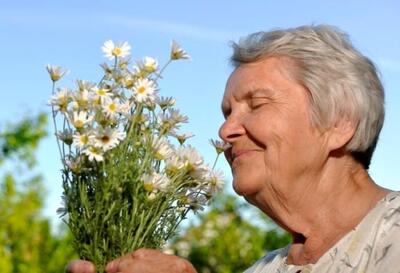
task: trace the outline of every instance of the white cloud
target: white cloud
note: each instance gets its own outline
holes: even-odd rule
[[[75,31],[78,26],[81,29],[99,29],[106,27],[114,26],[119,29],[123,28],[130,29],[150,31],[150,32],[165,33],[175,36],[179,35],[201,40],[209,40],[219,42],[226,42],[241,36],[241,32],[221,30],[208,28],[187,24],[148,18],[140,18],[110,13],[98,12],[94,11],[90,13],[84,13],[77,11],[67,11],[50,13],[37,10],[3,10],[0,11],[0,23],[7,26],[12,26],[40,28],[59,28],[59,29]]]
[[[112,24],[116,24],[120,27],[144,29],[152,31],[167,33],[174,35],[180,35],[193,38],[204,40],[211,40],[221,42],[225,42],[231,39],[238,37],[240,34],[237,32],[228,31],[213,29],[206,28],[192,25],[159,20],[136,18],[123,16],[113,15],[103,15],[103,20]]]

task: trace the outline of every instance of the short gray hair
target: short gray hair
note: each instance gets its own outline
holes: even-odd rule
[[[234,50],[231,60],[234,66],[237,67],[244,63],[254,62],[264,58],[274,56],[287,58],[293,61],[296,68],[293,75],[296,81],[308,89],[310,94],[312,122],[321,128],[328,128],[339,118],[345,116],[357,126],[354,136],[346,145],[346,150],[351,152],[355,158],[360,161],[367,170],[384,121],[384,90],[376,68],[372,61],[353,47],[347,34],[336,27],[325,25],[312,25],[295,28],[254,33],[242,39],[237,43],[231,43]]]

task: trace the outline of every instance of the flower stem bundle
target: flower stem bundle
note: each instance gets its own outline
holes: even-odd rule
[[[102,64],[104,74],[100,82],[96,83],[78,80],[75,89],[56,88],[56,82],[67,72],[60,67],[48,66],[47,69],[53,82],[53,94],[49,102],[52,108],[54,124],[63,167],[62,176],[64,206],[58,210],[73,234],[75,247],[81,258],[94,262],[98,271],[102,273],[107,262],[115,258],[142,247],[151,248],[161,248],[176,230],[179,224],[191,210],[196,211],[203,208],[214,194],[223,187],[222,173],[214,170],[204,163],[202,158],[192,146],[186,144],[186,140],[192,135],[179,133],[180,125],[188,121],[187,117],[174,108],[175,100],[171,97],[159,97],[158,81],[167,65],[176,60],[189,58],[188,54],[175,42],[173,42],[169,60],[163,68],[159,69],[157,59],[146,57],[132,66],[129,58],[131,46],[127,43],[117,44],[108,40],[102,48],[105,55],[111,62]]]

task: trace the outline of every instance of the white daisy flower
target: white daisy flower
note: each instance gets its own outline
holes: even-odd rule
[[[185,50],[181,48],[177,42],[173,40],[171,44],[171,49],[170,56],[171,60],[187,59],[191,58],[190,57]]]
[[[123,84],[124,88],[129,89],[133,88],[135,81],[134,76],[130,73],[128,73],[124,75],[124,77]]]
[[[188,117],[184,115],[180,114],[179,110],[175,109],[168,109],[168,114],[167,116],[170,121],[175,124],[180,123],[187,123],[188,121]]]
[[[163,174],[157,173],[158,172],[153,172],[151,173],[142,175],[141,180],[143,181],[145,190],[150,192],[165,191],[166,191],[171,182],[169,178]]]
[[[185,161],[190,163],[191,164],[196,166],[200,166],[203,162],[203,158],[202,157],[195,148],[189,145],[185,147],[180,147],[177,152],[178,152],[178,156]]]
[[[213,139],[211,139],[209,140],[211,145],[214,146],[215,150],[216,150],[217,154],[219,154],[223,152],[227,149],[231,147],[231,144],[228,143],[224,141]]]
[[[135,106],[134,103],[133,103],[128,100],[127,99],[124,103],[120,104],[120,106],[119,110],[122,115],[128,118],[130,118],[132,115],[132,110],[134,107]]]
[[[169,157],[165,159],[165,171],[168,175],[172,176],[179,172],[185,165],[184,163],[179,156],[175,153],[174,153],[169,156]]]
[[[159,160],[164,160],[170,156],[173,152],[173,151],[170,144],[166,138],[164,137],[160,137],[158,138],[154,138],[151,143],[151,147],[154,153],[154,156]]]
[[[186,147],[180,146],[178,150],[177,149],[177,154],[184,164],[184,167],[189,174],[194,178],[196,178],[200,179],[204,177],[205,173],[207,173],[207,169],[203,165],[203,160],[202,156],[198,153],[196,149],[189,145]]]
[[[84,170],[88,170],[89,169],[85,167],[84,159],[82,155],[78,155],[73,157],[71,156],[65,160],[65,163],[66,165],[72,172],[77,173],[78,173]]]
[[[163,113],[158,116],[158,128],[162,134],[170,133],[174,131],[175,129],[179,129],[179,123],[185,123],[188,121],[188,117],[184,115],[181,115],[178,110],[172,109],[168,109],[167,113]]]
[[[64,89],[58,89],[58,92],[53,95],[48,102],[49,105],[53,106],[56,111],[66,112],[67,110],[68,105],[71,99],[71,91],[66,88],[62,88]]]
[[[79,91],[89,90],[95,86],[95,84],[90,82],[88,82],[84,80],[76,80],[76,83],[78,87]]]
[[[99,65],[102,67],[102,68],[104,72],[104,75],[106,79],[111,79],[112,77],[113,69],[110,67],[109,66],[107,63],[103,63]]]
[[[108,127],[104,129],[100,127],[96,130],[94,142],[95,147],[100,148],[104,151],[110,150],[111,149],[117,146],[120,142],[120,141],[124,139],[127,133]]]
[[[182,145],[186,142],[186,140],[189,138],[193,137],[195,135],[189,132],[185,133],[180,133],[180,134],[173,132],[170,134],[177,139],[181,146]]]
[[[73,110],[76,111],[83,110],[87,110],[89,103],[89,93],[87,89],[83,89],[82,91],[75,92],[72,96],[72,100]]]
[[[204,195],[199,193],[195,191],[191,192],[190,191],[188,195],[187,196],[187,202],[193,210],[195,212],[200,210],[200,211],[204,210],[204,208],[207,204],[208,200]]]
[[[149,124],[150,116],[146,114],[141,114],[139,115],[135,115],[133,119],[131,120],[134,122],[139,125],[143,125],[144,127],[148,128]]]
[[[109,40],[105,42],[102,48],[105,58],[106,57],[110,60],[112,60],[117,57],[120,58],[130,55],[130,51],[131,47],[127,42],[121,43],[123,44],[117,44],[117,45],[111,40]]]
[[[49,64],[46,67],[47,70],[50,76],[52,81],[55,82],[59,80],[61,78],[68,73],[68,70],[65,69],[59,66],[53,66]]]
[[[80,112],[74,111],[72,114],[72,118],[70,113],[68,116],[68,119],[73,126],[77,129],[82,129],[85,125],[93,120],[93,116],[89,115],[89,113],[85,111],[78,111]]]
[[[98,104],[100,104],[106,99],[111,99],[113,96],[114,95],[110,88],[100,87],[95,86],[89,90],[92,92],[90,93],[91,99],[94,102]]]
[[[158,64],[157,60],[151,57],[145,57],[142,64],[145,71],[149,73],[155,72],[158,68]]]
[[[68,145],[71,145],[73,142],[73,131],[70,129],[66,129],[57,133],[56,132],[56,137],[63,142]]]
[[[106,116],[110,118],[115,118],[120,111],[121,107],[121,104],[120,104],[118,99],[112,99],[108,98],[104,100],[103,99],[102,108],[102,109]]]
[[[142,66],[139,62],[138,64],[133,66],[132,69],[131,71],[130,69],[130,72],[133,78],[144,78],[147,74],[145,70],[144,69],[143,64]]]
[[[94,136],[90,131],[87,131],[83,132],[76,132],[73,136],[73,142],[74,146],[81,150],[84,149],[90,145],[92,145],[93,144]]]
[[[138,103],[154,102],[156,98],[156,86],[155,82],[146,78],[142,79],[138,79],[133,88],[133,90],[135,101],[140,102]]]
[[[206,176],[207,190],[208,194],[209,194],[212,196],[219,192],[223,189],[224,185],[224,175],[222,171],[218,170],[211,170],[210,172],[209,170],[207,177]]]
[[[156,103],[159,105],[162,110],[164,110],[171,107],[175,105],[176,102],[174,98],[172,97],[161,97],[156,99]]]
[[[101,150],[102,149],[97,148],[93,146],[89,146],[87,149],[83,150],[83,153],[88,156],[89,161],[93,161],[94,160],[98,162],[100,162],[104,160],[103,154]]]
[[[118,62],[118,66],[120,70],[126,70],[130,62],[130,58],[124,58],[126,59],[122,59]]]

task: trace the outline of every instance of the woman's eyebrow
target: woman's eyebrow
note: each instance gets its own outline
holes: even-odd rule
[[[254,89],[250,89],[247,93],[246,91],[245,97],[248,98],[252,97],[252,96],[260,94],[263,95],[271,96],[276,92],[272,89],[268,88],[256,88]]]

